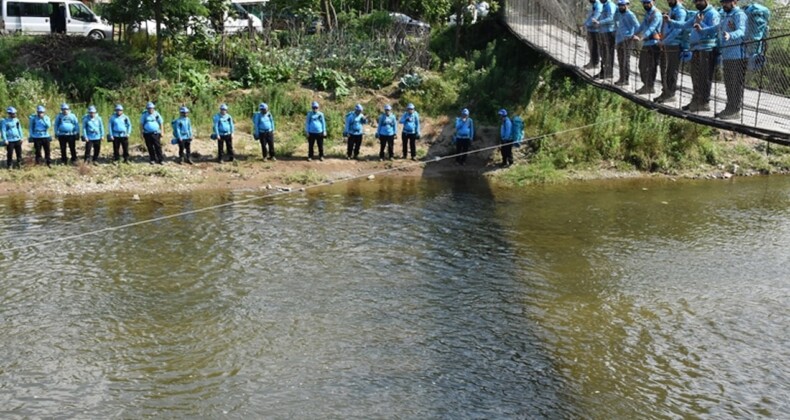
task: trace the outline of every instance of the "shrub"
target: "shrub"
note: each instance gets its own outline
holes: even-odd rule
[[[360,70],[359,75],[359,80],[362,85],[376,89],[379,89],[391,83],[394,78],[394,71],[392,68],[375,66],[376,67],[365,67]]]
[[[333,91],[336,97],[347,96],[350,92],[349,87],[354,81],[353,77],[337,70],[319,67],[315,69],[306,82],[314,88],[324,91]]]

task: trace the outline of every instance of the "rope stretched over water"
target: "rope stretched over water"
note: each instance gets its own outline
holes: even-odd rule
[[[116,231],[132,227],[185,216],[251,202],[267,198],[271,198],[322,187],[334,184],[338,182],[343,182],[370,177],[413,167],[424,165],[475,153],[501,148],[503,144],[494,145],[466,152],[434,157],[428,160],[409,163],[371,172],[365,174],[338,178],[302,188],[282,190],[263,195],[178,213],[139,221],[116,226],[107,227],[97,230],[69,236],[55,238],[35,243],[0,249],[0,255],[20,250],[40,247],[44,245],[73,240],[104,233]],[[626,117],[620,117],[607,120],[528,138],[522,141],[531,141],[566,133],[621,120]]]

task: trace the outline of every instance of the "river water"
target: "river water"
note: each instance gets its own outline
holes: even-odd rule
[[[468,177],[432,179],[390,178],[344,184],[250,202],[91,236],[0,253],[0,418],[125,418],[679,418],[790,418],[790,177],[772,177],[715,182],[621,181],[519,189],[492,188],[485,180]],[[145,197],[135,202],[124,196],[64,198],[0,197],[0,247],[6,249],[252,197],[254,192]]]

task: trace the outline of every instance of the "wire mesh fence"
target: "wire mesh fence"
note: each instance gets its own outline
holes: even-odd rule
[[[691,4],[681,12],[682,2],[672,8],[663,0],[653,3],[649,11],[638,1],[626,6],[623,0],[584,2],[577,0],[508,0],[504,12],[506,22],[513,32],[524,41],[598,86],[615,91],[642,105],[656,108],[662,112],[710,125],[778,141],[790,141],[790,6],[767,7],[743,4],[736,10],[714,3],[715,8],[699,11]]]

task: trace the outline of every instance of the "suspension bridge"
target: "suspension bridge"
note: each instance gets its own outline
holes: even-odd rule
[[[681,108],[692,100],[692,83],[689,63],[681,63],[675,99],[669,102],[657,103],[653,101],[661,92],[660,70],[657,77],[655,93],[641,94],[636,92],[641,86],[637,63],[639,50],[631,50],[632,62],[628,85],[615,85],[614,81],[620,79],[619,66],[615,63],[612,77],[605,79],[595,78],[601,68],[585,69],[584,65],[591,61],[583,24],[590,6],[587,2],[568,0],[507,0],[504,11],[505,21],[512,33],[532,48],[539,51],[559,65],[569,70],[587,82],[600,88],[609,90],[621,95],[640,105],[665,114],[718,128],[737,132],[783,145],[790,145],[790,7],[782,6],[772,11],[771,28],[766,43],[765,64],[757,69],[747,71],[744,90],[742,111],[737,119],[721,119],[716,117],[717,113],[725,109],[727,102],[727,95],[721,72],[721,66],[717,66],[711,91],[710,111],[690,112]],[[641,23],[642,17],[636,9],[632,9]],[[662,13],[668,9],[657,4]],[[638,5],[638,1],[634,1],[632,5]]]

